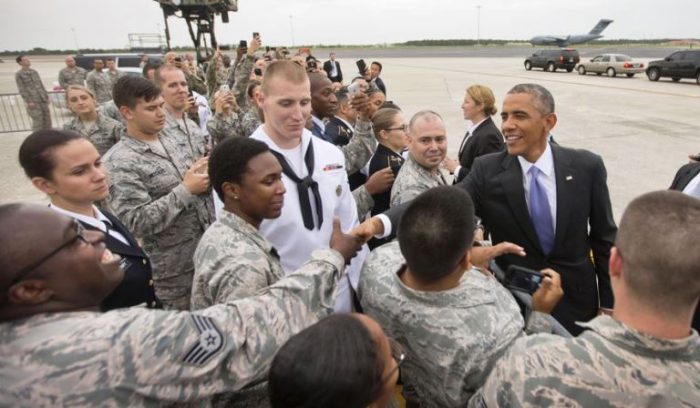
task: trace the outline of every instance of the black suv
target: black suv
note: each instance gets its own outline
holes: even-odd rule
[[[694,78],[700,86],[700,50],[686,50],[673,53],[664,59],[649,62],[646,74],[651,81],[657,81],[662,77],[671,77],[674,82],[678,82],[682,78]]]
[[[573,49],[548,49],[537,51],[525,59],[524,66],[526,70],[530,70],[533,68],[541,68],[549,72],[553,72],[561,68],[566,69],[567,72],[571,72],[580,60],[580,57],[578,51]]]

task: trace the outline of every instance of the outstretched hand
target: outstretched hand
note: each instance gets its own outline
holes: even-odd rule
[[[340,221],[337,217],[333,219],[333,228],[330,243],[330,247],[340,253],[345,260],[345,264],[349,264],[352,258],[354,258],[364,243],[360,238],[354,235],[342,233]]]

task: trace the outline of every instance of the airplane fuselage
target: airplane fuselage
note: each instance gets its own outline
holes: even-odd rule
[[[564,47],[575,44],[581,44],[604,37],[601,35],[581,34],[583,35],[555,36],[538,36],[534,37],[529,41],[533,45],[556,45],[562,47]]]

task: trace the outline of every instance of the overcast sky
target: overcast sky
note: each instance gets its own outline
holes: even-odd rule
[[[477,6],[480,5],[480,38],[511,39],[525,40],[539,34],[574,34],[587,33],[601,17],[616,20],[603,33],[608,39],[700,38],[700,26],[697,22],[700,15],[700,0],[588,0],[580,1],[558,0],[256,0],[239,0],[239,12],[230,14],[230,23],[224,24],[217,18],[216,32],[220,43],[237,43],[241,39],[248,39],[253,31],[260,31],[264,43],[271,45],[360,44],[379,44],[425,39],[477,38]],[[129,33],[155,33],[163,31],[163,18],[159,4],[152,0],[2,0],[3,12],[0,18],[0,50],[21,50],[39,47],[54,49],[82,48],[110,48],[127,46]],[[169,21],[173,45],[191,45],[183,20],[171,17]]]

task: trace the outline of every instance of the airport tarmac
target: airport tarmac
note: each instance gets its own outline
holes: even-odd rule
[[[460,107],[465,89],[470,84],[483,84],[493,88],[499,107],[507,90],[516,84],[526,82],[538,83],[548,88],[555,98],[558,123],[552,132],[557,142],[563,146],[590,150],[603,157],[608,173],[608,183],[615,217],[617,221],[628,202],[644,192],[668,188],[677,169],[688,161],[687,155],[700,153],[700,88],[693,79],[674,83],[667,79],[652,83],[642,74],[633,78],[580,75],[563,71],[552,73],[539,70],[527,71],[523,68],[523,57],[435,57],[431,51],[409,57],[397,58],[367,54],[366,59],[380,59],[384,67],[382,76],[387,86],[388,98],[401,106],[407,117],[422,109],[433,109],[442,115],[447,127],[450,155],[454,157],[469,123],[463,119]],[[45,201],[26,178],[17,162],[18,147],[29,132],[0,134],[0,170],[4,176],[0,181],[0,203],[22,200]],[[47,87],[52,84],[63,65],[61,56],[33,57],[33,68],[38,70]],[[0,93],[16,92],[14,73],[19,67],[7,57],[0,67]],[[354,69],[354,56],[340,59],[346,78],[350,78]],[[671,49],[659,49],[658,58],[669,54]],[[640,59],[644,62],[657,58],[656,54]],[[493,119],[500,125],[498,113]]]

